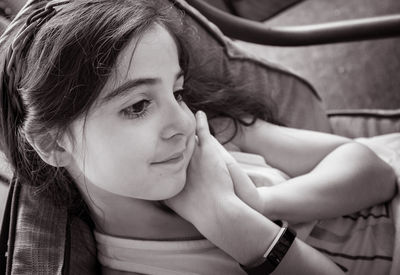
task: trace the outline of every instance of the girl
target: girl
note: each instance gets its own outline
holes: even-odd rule
[[[82,197],[94,222],[100,260],[106,273],[116,273],[115,269],[136,273],[165,274],[240,274],[256,272],[259,265],[279,274],[343,274],[339,267],[317,251],[277,226],[271,219],[286,219],[293,222],[342,215],[388,200],[393,196],[395,179],[392,169],[367,148],[343,138],[326,134],[291,129],[273,125],[264,106],[256,99],[243,98],[243,93],[228,91],[212,83],[202,82],[193,67],[189,66],[188,54],[178,18],[172,15],[170,7],[160,6],[158,1],[101,0],[77,1],[37,1],[24,11],[15,24],[26,18],[26,24],[17,35],[7,32],[1,43],[2,63],[1,112],[5,151],[19,181],[33,186],[52,197],[55,203],[77,207],[76,202]],[[269,163],[292,177],[284,186],[271,193],[254,189],[247,176],[210,134],[205,115],[197,110],[205,110],[213,120],[215,132],[227,135],[241,150],[262,155]],[[276,252],[284,237],[289,241],[284,253],[276,261],[263,257]],[[180,215],[168,211],[167,205]],[[357,195],[357,200],[348,200],[353,195]],[[333,206],[339,199],[340,207]]]

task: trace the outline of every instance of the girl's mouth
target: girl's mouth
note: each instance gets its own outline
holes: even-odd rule
[[[163,160],[155,162],[153,162],[151,163],[155,165],[162,164],[174,164],[178,163],[184,159],[184,152],[185,150],[182,151],[177,153],[176,153],[170,156]]]

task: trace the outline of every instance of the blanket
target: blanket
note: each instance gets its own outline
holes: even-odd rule
[[[378,156],[389,164],[394,170],[396,174],[397,178],[397,193],[390,203],[391,210],[393,215],[394,231],[393,255],[393,259],[391,268],[390,275],[396,275],[400,274],[400,192],[399,194],[400,186],[400,133],[395,133],[369,138],[361,138],[356,140],[361,143],[367,146],[375,152]]]

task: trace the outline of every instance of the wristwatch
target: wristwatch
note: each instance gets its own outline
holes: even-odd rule
[[[293,242],[296,236],[296,232],[288,227],[286,222],[279,221],[275,221],[275,223],[281,226],[281,230],[278,234],[276,238],[271,245],[260,261],[262,263],[254,267],[248,267],[240,265],[247,274],[252,275],[263,275],[272,273],[280,263],[286,254]]]

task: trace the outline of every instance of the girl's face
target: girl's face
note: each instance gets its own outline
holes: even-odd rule
[[[163,200],[174,196],[183,189],[186,179],[186,170],[193,152],[195,141],[195,117],[182,99],[184,79],[179,63],[176,43],[169,33],[161,26],[155,25],[139,39],[134,38],[120,54],[116,64],[116,72],[111,76],[93,108],[85,119],[78,120],[71,125],[71,131],[75,141],[68,147],[73,160],[67,169],[80,184],[92,184],[114,194],[135,198],[150,200]]]

